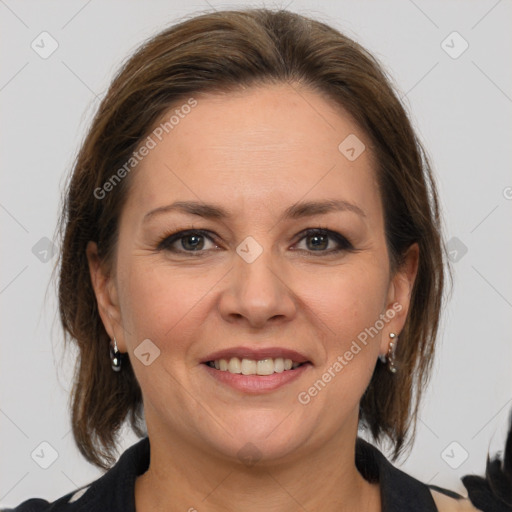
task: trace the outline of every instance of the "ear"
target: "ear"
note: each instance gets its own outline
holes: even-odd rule
[[[388,318],[391,318],[387,324],[382,336],[380,352],[383,355],[387,354],[389,343],[389,334],[392,332],[399,336],[405,324],[410,305],[412,291],[417,273],[419,261],[419,247],[417,243],[413,243],[408,249],[404,257],[402,265],[397,269],[390,282],[387,299],[386,310]]]
[[[98,305],[98,310],[105,329],[112,340],[115,336],[118,347],[121,352],[126,352],[124,336],[124,331],[122,324],[118,299],[117,287],[114,279],[110,273],[108,273],[98,254],[97,244],[93,241],[89,241],[86,248],[86,252],[92,284]]]

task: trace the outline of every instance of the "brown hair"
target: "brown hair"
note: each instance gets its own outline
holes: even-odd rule
[[[170,27],[143,44],[118,72],[99,108],[78,154],[70,180],[60,221],[61,247],[58,290],[60,318],[67,337],[77,344],[79,352],[72,395],[72,428],[77,445],[87,460],[103,468],[112,465],[119,429],[127,419],[138,436],[144,435],[141,390],[127,357],[119,374],[110,369],[109,338],[100,318],[88,268],[85,247],[90,240],[97,242],[100,259],[108,270],[113,268],[118,231],[118,220],[129,190],[131,174],[116,184],[115,191],[98,200],[95,193],[126,162],[157,121],[171,107],[195,94],[221,92],[240,87],[274,83],[287,83],[308,87],[326,96],[349,112],[371,140],[383,202],[386,236],[392,271],[397,270],[408,247],[416,241],[420,249],[419,268],[412,293],[410,310],[396,350],[398,372],[393,375],[379,361],[360,405],[360,419],[377,441],[386,435],[394,445],[394,461],[414,434],[419,402],[430,373],[442,299],[445,257],[440,230],[440,216],[436,188],[426,155],[412,128],[404,109],[379,63],[362,47],[326,24],[283,10],[250,9],[202,14]]]

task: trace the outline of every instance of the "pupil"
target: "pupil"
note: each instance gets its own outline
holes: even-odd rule
[[[318,248],[324,248],[325,244],[326,236],[324,235],[312,235],[311,240],[313,241],[312,246]],[[320,243],[317,242],[320,240]],[[323,244],[321,243],[324,242]]]
[[[194,250],[201,249],[202,247],[201,240],[201,236],[194,235],[190,235],[182,239],[182,244],[185,249],[190,249]],[[190,244],[187,243],[191,240],[195,240],[197,242]],[[189,247],[186,246],[189,245]]]

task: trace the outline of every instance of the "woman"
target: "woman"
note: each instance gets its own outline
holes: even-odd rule
[[[404,111],[379,65],[363,48],[330,27],[289,12],[260,10],[218,12],[199,16],[162,32],[142,46],[117,75],[100,107],[75,164],[63,213],[59,296],[62,325],[80,351],[73,396],[73,433],[83,456],[108,471],[102,478],[54,503],[29,499],[15,511],[127,510],[390,511],[477,510],[479,505],[446,490],[426,485],[393,467],[374,446],[357,437],[359,427],[367,428],[375,440],[388,439],[394,447],[394,461],[412,440],[418,405],[432,365],[444,284],[444,258],[437,193],[428,161]],[[116,437],[126,418],[143,439],[125,452],[113,468]],[[489,481],[476,479],[488,511],[508,504],[485,488]]]

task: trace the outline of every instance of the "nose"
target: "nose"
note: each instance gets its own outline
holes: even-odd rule
[[[234,267],[225,278],[229,280],[227,286],[220,297],[219,310],[223,318],[230,323],[236,322],[245,323],[253,328],[262,329],[269,321],[273,324],[289,322],[296,314],[296,302],[292,288],[292,283],[286,281],[287,276],[277,268],[272,259],[271,251],[265,251],[254,261],[249,263],[237,255],[235,258]]]

